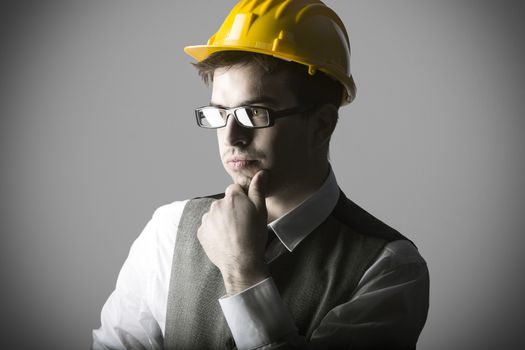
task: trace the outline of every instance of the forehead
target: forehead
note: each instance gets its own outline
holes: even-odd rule
[[[249,64],[245,65],[235,65],[231,67],[217,69],[214,73],[212,88],[212,93],[211,102],[216,105],[220,105],[226,107],[233,107],[250,104],[264,104],[274,108],[283,108],[295,106],[297,102],[294,94],[290,87],[289,74],[283,70],[273,73],[267,73],[261,68],[254,64]]]

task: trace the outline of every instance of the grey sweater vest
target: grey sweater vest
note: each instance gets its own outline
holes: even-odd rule
[[[328,218],[309,235],[291,252],[287,252],[276,259],[269,264],[270,271],[278,289],[293,318],[300,333],[309,339],[327,312],[336,306],[349,301],[361,277],[388,242],[406,238],[369,214],[351,201],[341,192],[337,205]],[[173,260],[169,290],[164,345],[164,349],[226,349],[235,347],[232,336],[217,300],[226,293],[220,272],[210,261],[201,247],[196,235],[203,214],[207,212],[214,198],[191,199],[186,205],[179,224]]]

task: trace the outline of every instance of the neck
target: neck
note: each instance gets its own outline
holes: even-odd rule
[[[266,199],[266,205],[268,213],[268,222],[271,222],[285,214],[297,206],[322,186],[328,175],[329,171],[329,165],[326,163],[319,167],[315,173],[313,172],[307,177],[298,181],[281,186],[280,189],[273,192]]]

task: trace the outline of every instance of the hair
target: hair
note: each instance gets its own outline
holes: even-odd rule
[[[307,66],[298,63],[282,60],[269,55],[242,51],[221,51],[212,54],[202,61],[193,64],[197,69],[200,76],[206,85],[213,81],[213,75],[216,69],[221,68],[226,68],[238,65],[247,65],[254,64],[259,67],[267,74],[271,74],[282,71],[286,71],[289,75],[288,84],[298,100],[302,104],[313,104],[318,105],[331,104],[338,108],[340,107],[344,87],[341,83],[318,70],[314,75],[309,75]]]

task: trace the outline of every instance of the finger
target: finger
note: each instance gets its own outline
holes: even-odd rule
[[[264,170],[259,170],[252,179],[248,191],[248,197],[256,207],[258,211],[266,210],[265,198],[266,196],[266,190],[268,179],[268,171]]]
[[[241,186],[237,184],[230,184],[225,190],[225,196],[231,196],[235,194],[243,193],[244,195],[244,192]]]

